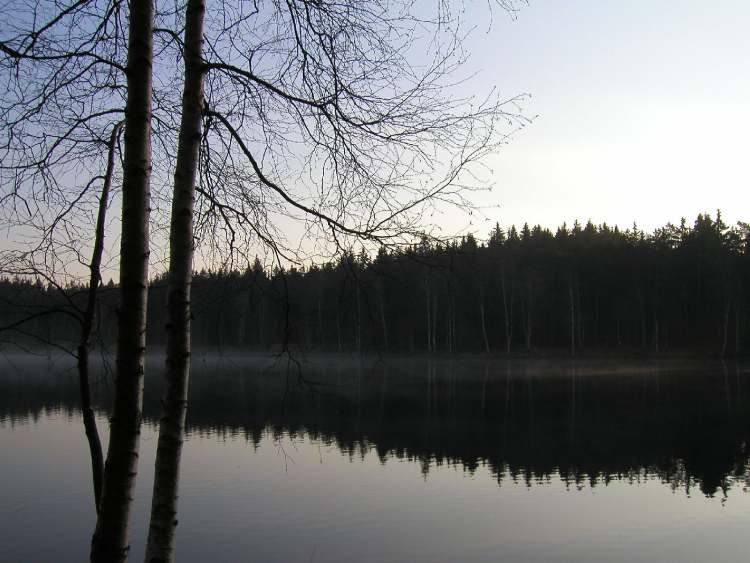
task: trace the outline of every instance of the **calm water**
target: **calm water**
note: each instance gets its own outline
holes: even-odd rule
[[[195,363],[183,464],[177,553],[179,562],[232,561],[507,561],[511,562],[590,561],[745,561],[750,550],[750,507],[748,459],[750,428],[750,373],[745,365],[667,361],[585,362],[450,360],[385,360],[319,359],[302,362],[302,382],[295,367],[260,358],[202,358]],[[75,374],[67,362],[15,357],[0,359],[0,560],[10,562],[85,561],[94,520],[87,446],[78,414]],[[137,498],[132,521],[132,561],[142,560],[152,480],[160,364],[156,359],[150,367]],[[97,384],[101,429],[106,431],[107,375],[104,369]]]

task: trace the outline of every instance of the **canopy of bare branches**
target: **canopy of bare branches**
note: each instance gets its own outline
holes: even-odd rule
[[[428,9],[403,0],[332,2],[288,1],[226,2],[206,2],[204,127],[201,145],[197,205],[196,243],[204,261],[228,261],[256,255],[263,246],[276,257],[295,261],[350,246],[355,239],[398,245],[432,229],[427,213],[443,205],[471,207],[470,190],[485,186],[486,175],[475,174],[482,158],[505,142],[508,134],[528,121],[519,111],[525,95],[505,96],[495,89],[468,93],[462,85],[468,54],[461,49],[466,30],[459,14],[465,7],[443,3]],[[113,131],[123,118],[126,90],[127,11],[118,0],[80,0],[67,5],[48,0],[8,0],[2,10],[14,16],[0,24],[0,197],[3,223],[10,241],[3,249],[2,269],[18,272],[18,261],[62,280],[77,277],[86,259]],[[175,161],[180,102],[183,5],[158,1],[156,12],[153,123],[153,241],[159,246]],[[497,2],[502,11],[514,12],[515,3]],[[120,169],[114,168],[115,204]],[[117,257],[110,255],[109,264],[116,269]]]

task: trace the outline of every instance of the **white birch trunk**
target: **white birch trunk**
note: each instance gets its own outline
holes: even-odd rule
[[[148,281],[151,156],[151,116],[154,6],[152,0],[130,0],[127,82],[128,88],[125,119],[123,180],[122,193],[122,228],[120,258],[120,290],[121,296],[118,320],[115,391],[108,450],[104,473],[101,502],[91,548],[91,561],[95,563],[127,562],[129,545],[128,527],[138,465],[142,411]]]
[[[182,112],[175,172],[170,233],[170,262],[167,304],[167,339],[165,387],[162,402],[162,416],[160,420],[149,531],[145,559],[146,563],[171,563],[174,559],[174,536],[176,525],[180,462],[185,430],[191,350],[190,327],[190,303],[193,255],[193,213],[203,106],[203,68],[202,59],[203,27],[205,8],[204,0],[187,0],[184,42],[185,79],[182,103]]]

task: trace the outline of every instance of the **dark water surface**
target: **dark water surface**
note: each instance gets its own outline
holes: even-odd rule
[[[439,561],[578,562],[620,561],[745,562],[750,552],[749,438],[750,434],[750,372],[746,364],[678,361],[511,361],[476,358],[440,359],[313,358],[297,366],[263,357],[196,358],[191,388],[187,440],[183,457],[177,552],[179,562]],[[0,562],[85,562],[94,521],[88,452],[77,404],[76,375],[69,361],[4,356],[0,362]],[[156,357],[149,367],[138,491],[132,522],[132,561],[142,561],[153,472],[161,363]],[[101,429],[106,433],[107,373],[102,369],[96,391]]]

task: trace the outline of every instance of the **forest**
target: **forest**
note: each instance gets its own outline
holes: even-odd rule
[[[750,229],[745,222],[729,227],[718,214],[700,214],[692,225],[685,220],[646,233],[635,225],[628,229],[579,222],[552,231],[539,226],[503,229],[498,223],[484,242],[471,235],[444,243],[426,238],[410,246],[380,249],[377,254],[341,252],[337,260],[320,265],[265,269],[258,260],[247,270],[198,271],[193,277],[193,345],[221,350],[250,351],[320,351],[370,353],[555,353],[577,355],[610,351],[641,353],[682,353],[730,356],[745,353],[748,336],[748,287],[750,280]],[[86,287],[58,287],[36,280],[6,277],[0,281],[0,332],[3,347],[46,345],[75,348],[75,304],[86,297]],[[101,288],[94,339],[104,350],[115,345],[118,288],[111,282]],[[165,345],[166,279],[159,276],[151,281],[148,300],[148,346]]]

